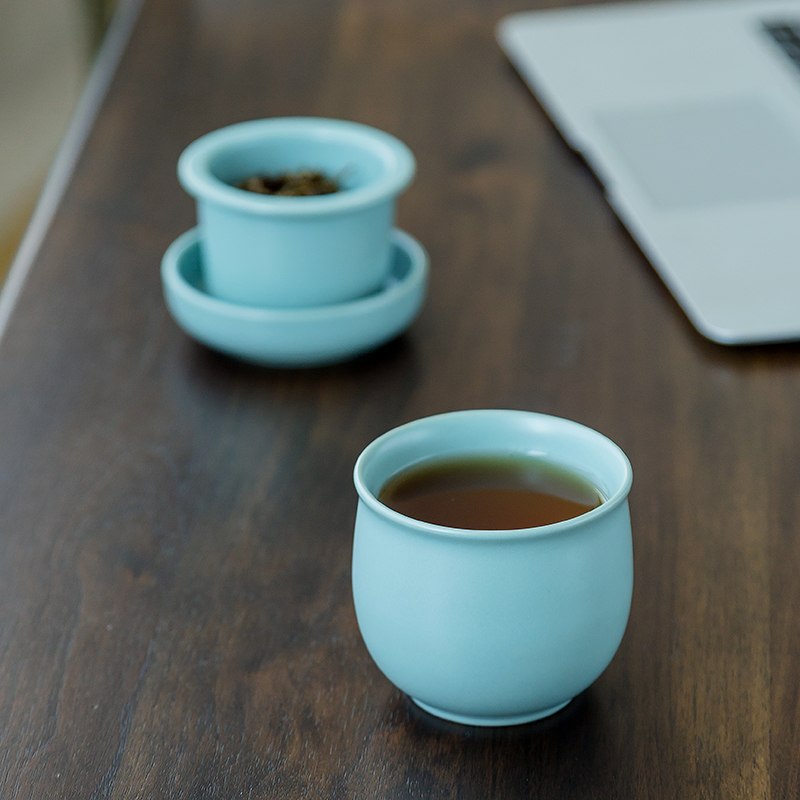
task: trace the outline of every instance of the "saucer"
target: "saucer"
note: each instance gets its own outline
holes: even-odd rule
[[[181,234],[165,252],[161,267],[163,289],[167,305],[174,319],[187,334],[213,349],[249,362],[267,366],[288,367],[315,366],[343,361],[376,348],[402,333],[415,319],[423,303],[428,278],[428,255],[418,241],[398,228],[392,231],[392,264],[386,280],[378,291],[352,301],[323,306],[274,309],[234,304],[209,295],[205,289],[198,227]]]

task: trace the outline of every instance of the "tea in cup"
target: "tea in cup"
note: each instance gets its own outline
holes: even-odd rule
[[[358,624],[369,653],[385,676],[424,710],[451,721],[484,726],[528,723],[555,713],[595,681],[611,661],[622,640],[630,610],[633,580],[632,543],[628,496],[633,476],[629,461],[619,447],[598,432],[572,421],[531,412],[508,410],[468,410],[419,419],[385,433],[365,448],[355,464],[354,479],[359,498],[355,527],[352,573],[353,595]]]

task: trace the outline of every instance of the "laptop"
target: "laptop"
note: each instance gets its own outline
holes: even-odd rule
[[[580,152],[602,183],[606,197],[696,328],[706,337],[721,344],[742,345],[800,340],[800,0],[651,0],[518,13],[501,19],[497,29],[499,43],[571,147]]]

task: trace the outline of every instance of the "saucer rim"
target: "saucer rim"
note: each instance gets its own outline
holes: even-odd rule
[[[371,313],[384,306],[392,305],[400,300],[403,296],[415,291],[418,285],[427,279],[429,258],[423,246],[413,236],[398,228],[391,230],[392,246],[408,253],[411,267],[403,278],[391,282],[389,277],[377,291],[356,299],[333,304],[292,308],[276,308],[240,304],[218,298],[195,286],[186,279],[180,267],[182,257],[192,247],[200,247],[200,227],[195,226],[179,236],[169,245],[162,259],[162,277],[174,291],[178,292],[191,303],[205,307],[211,313],[253,321],[294,323],[319,321]]]
[[[392,231],[393,246],[403,248],[410,263],[406,275],[391,282],[388,278],[383,290],[355,301],[301,309],[271,309],[233,304],[210,296],[187,281],[179,268],[189,247],[198,245],[199,231],[192,229],[179,236],[162,256],[161,277],[163,296],[171,318],[188,337],[211,349],[244,362],[264,367],[296,369],[320,367],[349,361],[382,346],[406,331],[418,316],[425,302],[430,267],[428,252],[414,237],[398,229]]]

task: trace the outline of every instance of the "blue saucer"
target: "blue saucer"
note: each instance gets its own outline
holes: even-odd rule
[[[411,324],[421,310],[427,285],[428,257],[423,247],[410,235],[397,229],[392,232],[393,255],[391,267],[384,285],[376,292],[355,300],[326,306],[294,309],[271,309],[234,304],[211,296],[205,291],[198,228],[180,235],[165,252],[161,267],[163,289],[167,305],[174,319],[187,334],[211,348],[246,361],[262,365],[285,367],[308,367],[344,361],[376,348],[397,336]]]

